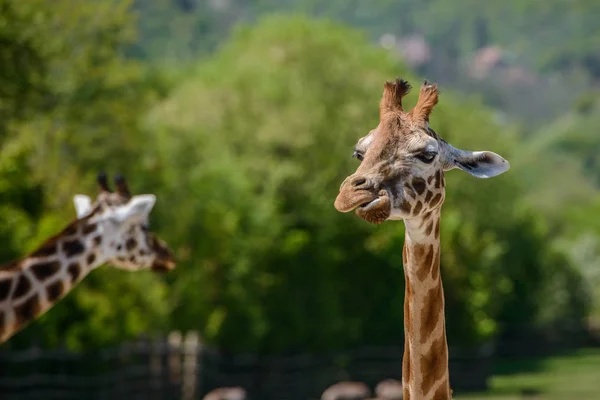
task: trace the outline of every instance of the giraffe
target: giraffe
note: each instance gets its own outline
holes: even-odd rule
[[[333,206],[340,212],[354,212],[367,222],[378,224],[388,220],[403,220],[405,225],[405,239],[403,251],[403,266],[405,278],[404,321],[405,340],[402,372],[402,383],[405,400],[436,399],[451,399],[448,365],[448,353],[445,324],[443,287],[440,275],[440,210],[445,197],[445,171],[458,168],[478,178],[487,178],[499,175],[509,169],[509,163],[499,155],[488,151],[468,151],[457,149],[442,139],[429,125],[429,117],[439,98],[438,86],[426,81],[422,84],[417,102],[412,110],[404,111],[401,100],[411,89],[410,84],[401,79],[385,83],[379,106],[380,116],[378,126],[356,142],[353,156],[361,162],[356,171],[345,179],[341,185]]]
[[[169,271],[175,267],[175,262],[166,244],[148,230],[149,215],[157,198],[152,194],[132,196],[123,177],[115,177],[116,192],[111,192],[105,174],[99,174],[98,181],[100,191],[94,204],[88,196],[77,194],[73,199],[78,217],[58,234],[48,239],[36,250],[24,257],[0,267],[0,343],[5,342],[29,323],[42,315],[61,299],[89,273],[94,269],[105,264],[132,271],[148,268],[157,271]]]

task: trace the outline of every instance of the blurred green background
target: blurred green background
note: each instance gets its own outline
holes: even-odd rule
[[[154,193],[159,197],[150,223],[175,251],[179,264],[175,271],[161,277],[150,272],[130,273],[107,268],[96,271],[56,307],[5,344],[4,348],[25,348],[32,343],[82,350],[114,345],[142,334],[157,335],[173,330],[198,330],[207,342],[228,351],[270,354],[342,350],[364,345],[393,345],[403,343],[403,278],[401,256],[404,228],[398,221],[375,226],[332,208],[340,183],[357,165],[351,157],[354,143],[376,125],[383,82],[399,75],[418,87],[424,77],[438,83],[444,93],[432,117],[432,127],[456,147],[496,151],[511,162],[511,171],[493,180],[479,180],[457,172],[447,173],[447,195],[442,214],[442,263],[450,346],[471,348],[487,343],[539,341],[584,345],[600,324],[600,94],[600,3],[593,0],[565,0],[484,2],[472,0],[326,0],[155,0],[151,1],[39,0],[0,0],[0,257],[6,261],[30,251],[74,217],[73,194],[95,194],[94,176],[99,170],[127,175],[134,193]]]

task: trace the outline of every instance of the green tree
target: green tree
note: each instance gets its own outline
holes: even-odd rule
[[[0,46],[0,83],[7,90],[1,93],[0,107],[2,114],[0,141],[0,181],[2,206],[0,210],[0,253],[6,261],[23,254],[39,245],[45,237],[61,230],[74,215],[71,199],[74,193],[93,191],[94,175],[100,170],[125,173],[148,169],[147,165],[137,163],[144,139],[137,127],[139,116],[161,94],[162,79],[138,63],[125,59],[121,52],[134,40],[133,21],[128,2],[98,2],[61,0],[52,2],[34,0],[25,2],[3,0],[0,4],[0,36],[8,46]],[[75,348],[109,344],[155,330],[164,320],[168,307],[165,287],[159,278],[146,274],[131,274],[107,269],[94,273],[69,296],[44,316],[11,340],[7,346],[28,345],[35,337],[44,345],[56,345],[62,341]],[[137,184],[133,177],[132,188],[140,189],[145,180]]]
[[[399,75],[418,83],[406,67],[369,43],[364,35],[332,22],[296,17],[270,16],[253,27],[242,27],[216,55],[202,63],[171,95],[148,115],[147,126],[157,144],[154,154],[146,154],[160,170],[163,197],[178,207],[161,211],[160,221],[178,221],[164,228],[170,238],[182,245],[182,266],[172,277],[176,308],[172,312],[172,326],[182,329],[200,329],[208,340],[226,349],[274,352],[297,349],[323,350],[369,343],[373,344],[400,343],[402,339],[403,278],[401,260],[403,229],[400,223],[369,226],[354,216],[338,214],[331,206],[342,178],[356,166],[350,156],[356,140],[377,124],[377,106],[383,81]],[[449,173],[447,203],[444,207],[442,267],[449,301],[448,316],[451,344],[473,345],[489,339],[504,322],[513,324],[540,321],[542,309],[554,307],[551,301],[541,303],[540,297],[564,266],[560,253],[550,253],[547,233],[538,222],[540,215],[518,198],[526,190],[516,173],[488,182]],[[456,145],[468,148],[490,148],[511,158],[517,137],[513,128],[495,123],[493,116],[474,101],[446,93],[432,120],[435,129]],[[517,303],[522,305],[519,313],[509,312]]]

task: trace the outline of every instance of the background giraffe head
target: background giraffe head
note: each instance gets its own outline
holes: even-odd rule
[[[151,268],[156,271],[169,271],[175,267],[175,262],[171,252],[165,243],[149,230],[149,215],[156,201],[156,195],[148,194],[132,196],[123,177],[115,176],[116,191],[111,191],[105,174],[99,174],[98,179],[100,192],[95,202],[89,197],[81,194],[75,195],[74,200],[78,221],[85,221],[84,232],[86,229],[99,233],[101,252],[104,262],[123,269],[132,270]]]
[[[438,101],[438,87],[425,81],[422,85],[417,103],[413,109],[407,112],[403,109],[401,100],[410,91],[410,85],[404,80],[398,79],[394,82],[386,82],[380,104],[380,123],[356,144],[353,156],[359,159],[361,163],[357,170],[343,181],[334,204],[338,211],[345,212],[355,210],[358,216],[371,223],[380,223],[388,219],[394,220],[415,218],[439,208],[443,202],[445,195],[444,171],[459,168],[478,178],[488,178],[501,174],[509,169],[509,163],[499,155],[488,151],[466,151],[455,148],[434,132],[429,125],[429,115]]]

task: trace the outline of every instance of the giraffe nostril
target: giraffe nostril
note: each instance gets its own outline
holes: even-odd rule
[[[357,187],[359,187],[365,185],[367,181],[365,177],[355,177],[352,181],[352,186]]]

